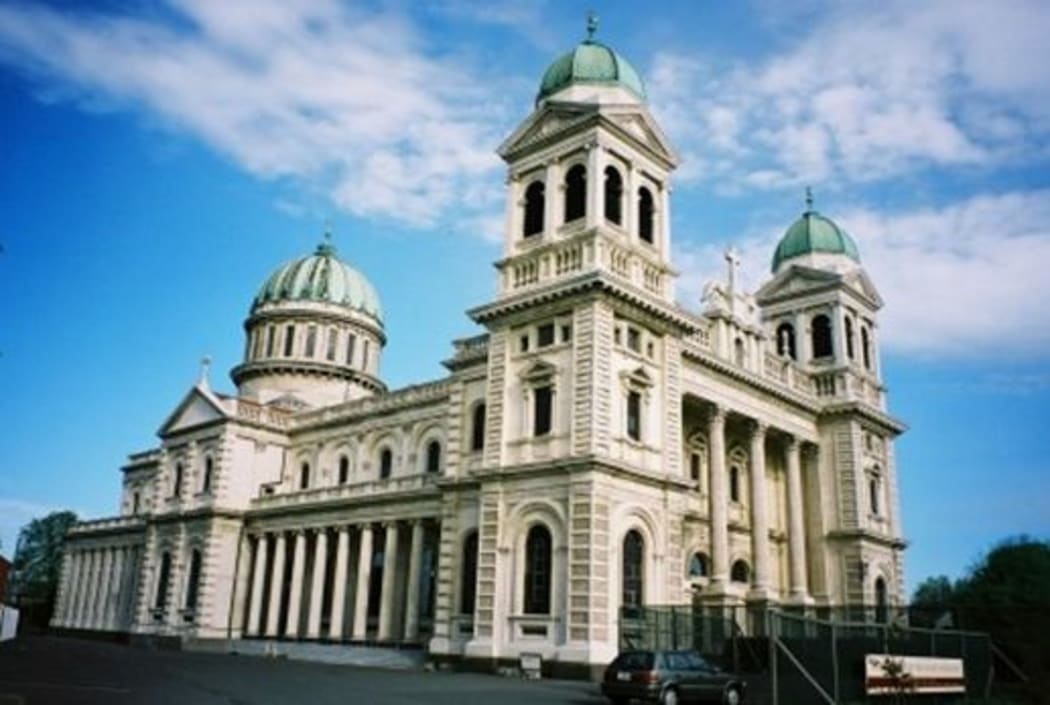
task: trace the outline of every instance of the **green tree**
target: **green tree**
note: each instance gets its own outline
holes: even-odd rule
[[[913,594],[912,605],[918,607],[939,607],[952,604],[955,596],[955,588],[952,582],[947,576],[940,575],[930,577],[920,583]]]
[[[78,521],[76,514],[70,511],[59,511],[31,521],[20,530],[12,566],[11,593],[20,604],[27,603],[44,606],[44,611],[49,613],[54,602],[60,577],[62,552],[65,536],[69,528]]]

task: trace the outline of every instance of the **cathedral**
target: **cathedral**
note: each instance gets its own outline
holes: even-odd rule
[[[590,36],[546,69],[531,113],[497,150],[507,167],[505,223],[494,298],[466,312],[483,333],[454,341],[443,378],[390,390],[380,374],[386,338],[379,290],[325,238],[314,252],[279,266],[262,284],[247,313],[243,362],[231,371],[234,393],[214,391],[204,373],[159,428],[157,447],[131,455],[123,469],[119,516],[79,523],[67,535],[53,626],[63,631],[106,632],[187,644],[273,640],[422,648],[428,659],[490,668],[534,653],[566,672],[607,664],[618,651],[621,616],[641,606],[694,604],[739,611],[776,606],[892,605],[901,602],[903,549],[893,445],[905,426],[887,413],[879,356],[879,295],[849,234],[808,203],[772,252],[770,276],[756,292],[743,291],[735,280],[732,252],[727,282],[707,285],[700,313],[674,301],[670,180],[679,158],[648,108],[643,80],[622,56]]]

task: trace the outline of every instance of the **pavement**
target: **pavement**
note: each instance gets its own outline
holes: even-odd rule
[[[307,662],[270,657],[146,649],[102,642],[45,636],[26,636],[0,644],[0,705],[186,705],[338,705],[415,705],[466,705],[474,703],[576,705],[605,705],[594,683],[551,680],[530,681],[480,674],[385,669]]]

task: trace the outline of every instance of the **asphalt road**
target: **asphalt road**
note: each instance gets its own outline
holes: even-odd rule
[[[152,650],[90,641],[48,637],[25,637],[0,644],[0,705],[120,705],[139,704],[160,705],[335,705],[406,705],[420,703],[431,705],[517,704],[596,705],[607,703],[597,693],[596,684],[570,681],[525,681],[496,676],[459,673],[385,670],[240,656]]]

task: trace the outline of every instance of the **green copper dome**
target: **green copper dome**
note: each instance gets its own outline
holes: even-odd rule
[[[772,262],[772,268],[775,273],[783,261],[817,252],[844,255],[860,263],[860,256],[856,244],[847,232],[830,219],[812,209],[812,196],[807,194],[807,210],[787,230],[776,248]]]
[[[624,87],[644,100],[646,95],[640,76],[631,64],[609,47],[588,38],[570,52],[564,55],[551,64],[544,74],[537,98],[537,102],[573,84],[593,84]]]
[[[263,304],[296,301],[306,301],[338,305],[366,313],[382,323],[382,314],[379,298],[374,287],[365,276],[346,263],[337,258],[335,248],[327,240],[316,249],[314,254],[288,262],[275,271],[266,281],[255,298],[252,307],[253,311]]]

